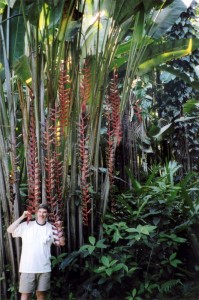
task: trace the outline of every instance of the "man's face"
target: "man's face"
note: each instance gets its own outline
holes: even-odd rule
[[[46,217],[47,219],[48,214],[47,210],[43,208],[39,208],[36,214],[37,216],[37,220],[40,224],[44,224],[46,221]]]

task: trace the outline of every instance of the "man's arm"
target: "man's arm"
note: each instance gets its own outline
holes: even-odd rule
[[[7,228],[7,232],[9,233],[13,233],[14,231],[24,219],[28,217],[28,215],[29,215],[31,214],[27,211],[24,211],[22,215],[16,220]]]

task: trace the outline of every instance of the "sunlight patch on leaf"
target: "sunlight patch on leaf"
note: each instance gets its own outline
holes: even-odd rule
[[[170,123],[164,126],[160,129],[159,133],[153,136],[155,138],[159,138],[165,131],[169,129],[172,124],[173,123]]]

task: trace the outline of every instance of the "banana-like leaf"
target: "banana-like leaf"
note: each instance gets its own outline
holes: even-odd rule
[[[25,83],[30,85],[32,81],[32,78],[30,66],[27,56],[23,55],[16,61],[13,67],[17,76]]]
[[[142,7],[142,0],[133,0],[135,1],[129,0],[117,0],[116,3],[114,15],[114,19],[116,23],[116,24],[120,25],[130,18],[131,18],[133,14],[137,12],[139,10],[140,4]],[[129,9],[130,8],[132,9]]]
[[[153,26],[150,32],[150,34],[154,39],[158,39],[163,36],[162,35],[166,33],[166,32],[176,21],[182,12],[186,11],[186,10],[190,5],[192,1],[193,0],[187,0],[186,3],[182,0],[174,0],[176,1],[172,1],[172,3],[165,8],[160,11],[156,11],[153,16],[153,18],[155,21]]]
[[[5,38],[7,33],[6,21],[9,21],[10,25],[9,38],[9,45],[7,45],[8,49],[10,49],[9,54],[9,61],[11,66],[15,60],[19,58],[18,57],[22,55],[24,51],[24,45],[25,27],[23,22],[23,18],[22,14],[20,10],[20,3],[18,2],[17,1],[13,8],[10,12],[10,15],[9,20],[5,19],[1,23],[4,28]],[[4,64],[2,63],[4,62],[3,58],[3,51],[1,50],[2,44],[1,42],[0,44],[0,63]]]
[[[198,112],[199,107],[199,103],[198,101],[194,99],[191,99],[187,101],[186,102],[183,106],[183,111],[184,113],[188,113],[189,114],[194,112]]]
[[[187,83],[195,89],[199,89],[199,82],[195,80],[191,79],[189,75],[177,69],[172,66],[161,65],[160,68],[162,70],[172,74],[183,80],[183,81]]]
[[[192,120],[198,118],[196,117],[181,117],[177,119],[173,122],[184,122]]]
[[[161,128],[159,132],[155,135],[154,134],[153,138],[158,139],[160,139],[164,132],[165,134],[169,128],[174,124],[172,123],[170,123],[166,125]],[[175,123],[178,122],[184,122],[198,118],[196,117],[182,117],[180,118],[179,118],[174,121]]]
[[[3,14],[4,9],[6,5],[6,1],[2,0],[1,2],[0,0],[0,14]]]
[[[157,139],[161,137],[163,133],[164,133],[171,127],[172,123],[170,123],[164,126],[160,129],[159,133],[154,136],[153,137]]]
[[[157,67],[166,62],[175,59],[191,54],[194,50],[198,49],[199,45],[199,39],[183,39],[181,40],[171,41],[155,47],[151,45],[148,48],[143,58],[143,62],[139,65],[138,72],[139,76],[145,74],[149,72],[155,67]]]
[[[138,75],[142,75],[147,73],[151,71],[153,67],[157,67],[166,68],[162,64],[167,62],[190,54],[199,47],[199,39],[185,39],[163,42],[159,41],[158,43],[148,38],[145,41],[147,47],[140,64],[138,70]],[[111,68],[118,67],[118,68],[127,63],[128,59],[131,41],[129,41],[122,44],[117,48],[116,56],[111,65]]]

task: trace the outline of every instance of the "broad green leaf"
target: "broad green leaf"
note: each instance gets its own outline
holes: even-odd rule
[[[123,263],[123,267],[126,272],[128,272],[128,266],[124,264]]]
[[[149,225],[145,225],[140,227],[141,229],[141,231],[140,232],[146,235],[148,235],[152,232],[158,227],[156,226]]]
[[[102,256],[101,260],[103,264],[107,267],[109,267],[109,260],[106,256]]]
[[[142,2],[142,0],[133,0],[135,1],[127,0],[116,0],[114,13],[113,17],[117,24],[120,25],[126,21],[134,15],[137,9],[139,9],[139,6]],[[130,8],[132,9],[129,9]]]
[[[181,79],[187,83],[195,89],[199,89],[199,82],[190,78],[190,76],[180,70],[177,69],[171,66],[161,65],[160,68],[160,70],[163,70],[171,74],[176,76]]]
[[[178,267],[179,264],[183,264],[181,263],[183,262],[177,259],[173,259],[175,260],[170,260],[170,264],[174,267]]]
[[[93,271],[96,273],[103,273],[106,269],[106,267],[105,266],[101,266]]]
[[[95,249],[95,246],[88,246],[88,250],[89,254],[92,254]]]
[[[116,244],[121,238],[122,240],[122,235],[121,237],[120,233],[118,229],[116,229],[113,236],[113,240]]]
[[[137,228],[129,228],[125,230],[130,233],[136,232],[137,234],[138,230]]]
[[[183,112],[189,114],[191,114],[193,112],[197,112],[199,108],[199,101],[198,101],[194,99],[189,99],[191,100],[187,100],[185,104],[183,106]]]
[[[35,27],[38,23],[42,7],[42,1],[34,1],[31,3],[26,3],[25,9],[26,9],[27,18],[31,24],[35,25]]]
[[[109,246],[104,244],[105,239],[103,239],[98,241],[97,240],[96,247],[99,248],[103,249],[108,247]]]
[[[112,266],[116,264],[118,260],[113,260],[110,262],[110,266]]]
[[[80,252],[78,251],[74,251],[70,254],[68,254],[68,255],[63,261],[60,266],[60,269],[64,269],[70,265],[71,264],[72,264],[75,259],[79,256]]]
[[[117,265],[113,267],[113,272],[116,272],[120,270],[124,267],[124,264],[121,263],[117,264]]]
[[[153,219],[153,223],[154,225],[158,225],[160,222],[161,218],[159,217],[154,217]]]
[[[7,29],[9,28],[9,62],[12,67],[14,63],[24,52],[25,38],[25,27],[23,17],[21,10],[21,6],[19,1],[16,1],[13,8],[10,10],[9,27],[6,26],[6,22],[4,23],[3,23],[5,38],[7,33]],[[1,49],[1,44],[3,43],[0,43],[0,60],[3,64],[3,59]]]
[[[133,267],[128,270],[128,274],[133,274],[137,269],[137,267]]]
[[[137,43],[142,39],[144,28],[144,19],[145,15],[143,10],[139,10],[136,16],[136,20],[135,22],[136,26],[136,30],[134,31],[133,38],[136,43]]]
[[[0,3],[0,15],[3,14],[5,6],[7,5],[7,1],[3,0],[1,0]]]
[[[176,257],[177,253],[175,251],[174,254],[173,252],[169,258],[169,260],[172,260]]]
[[[141,191],[142,186],[141,185],[134,177],[128,168],[125,168],[125,170],[129,177],[131,181],[132,185],[134,188],[136,192]]]
[[[150,32],[151,36],[156,39],[160,38],[176,21],[182,12],[186,11],[190,4],[191,4],[192,0],[187,0],[186,2],[182,0],[174,0],[165,7],[164,4],[165,4],[169,2],[167,1],[163,1],[162,10],[154,12],[153,18],[155,21],[152,28]],[[162,1],[159,1],[161,5]],[[150,2],[152,1],[147,1]]]
[[[173,122],[183,122],[195,119],[198,117],[181,117],[177,119]]]
[[[175,59],[180,58],[182,57],[190,54],[199,47],[199,39],[183,39],[181,40],[177,40],[163,43],[158,46],[153,45],[153,44],[149,46],[148,47],[142,59],[142,61],[138,68],[138,73],[140,76],[152,70],[152,68],[157,67],[166,62]]]
[[[100,280],[98,282],[99,285],[104,284],[107,280],[107,278],[100,278]]]
[[[89,245],[83,245],[80,247],[80,251],[88,250]]]
[[[77,33],[81,26],[81,23],[78,21],[70,21],[67,26],[65,34],[65,40],[68,41],[72,41],[75,37]]]
[[[134,288],[132,292],[132,293],[133,299],[137,293],[137,290]]]
[[[30,68],[29,61],[27,56],[23,55],[16,61],[13,67],[16,75],[25,83],[28,83],[26,84],[31,85],[32,81],[32,77]]]
[[[90,238],[88,238],[91,245],[95,245],[96,240],[95,237],[91,236],[88,237]]]
[[[151,69],[155,67],[164,69],[169,71],[166,66],[163,66],[163,64],[174,59],[183,57],[191,53],[199,47],[199,39],[185,39],[169,41],[165,42],[159,41],[153,41],[145,38],[142,42],[143,43],[144,41],[146,49],[141,59],[141,62],[138,69],[138,74],[143,75],[151,71]],[[111,65],[111,68],[114,68],[115,66],[120,67],[128,61],[128,57],[131,45],[132,40],[130,40],[119,46],[117,52],[116,50],[116,55]],[[179,75],[179,73],[170,67],[170,72],[175,75]],[[192,82],[192,85],[198,87],[198,82]],[[186,75],[181,75],[185,78],[190,82],[190,81]]]
[[[152,137],[156,138],[156,139],[161,137],[164,132],[165,132],[171,127],[172,123],[170,123],[166,125],[161,128],[158,134],[157,134]]]
[[[125,56],[126,60],[128,59],[128,55],[131,45],[132,41],[130,38],[130,40],[123,42],[122,43],[118,45],[115,55],[115,58],[119,58]],[[144,41],[145,46],[147,46],[151,44],[152,43],[154,43],[154,40],[149,37],[145,36],[142,41],[142,44],[141,41],[137,41],[138,45],[138,49],[143,43]]]
[[[113,270],[114,269],[110,268],[105,270],[106,274],[110,277],[112,275],[113,271]]]
[[[186,242],[186,238],[177,237],[176,234],[168,234],[160,233],[159,238],[165,240],[173,240],[173,241],[178,243],[182,243]]]

